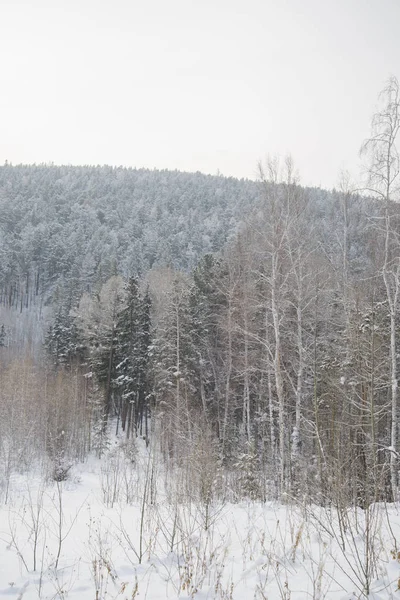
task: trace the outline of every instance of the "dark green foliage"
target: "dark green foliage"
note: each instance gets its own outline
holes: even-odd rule
[[[150,343],[150,299],[147,291],[143,299],[139,292],[137,278],[131,277],[127,284],[127,292],[125,306],[119,311],[115,332],[115,371],[113,383],[118,393],[122,428],[129,435],[133,426],[143,428],[143,419],[147,418],[148,376],[148,366]]]
[[[82,344],[80,343],[78,331],[74,319],[66,309],[59,308],[53,321],[48,330],[45,341],[46,350],[51,358],[54,365],[57,366],[61,365],[70,366],[73,359],[82,357],[83,349]]]
[[[216,374],[220,357],[221,338],[219,329],[221,314],[227,302],[219,288],[223,271],[222,263],[212,255],[206,255],[198,264],[193,273],[193,283],[190,294],[191,345],[194,349],[195,359],[193,365],[196,386],[202,399],[203,407],[209,413],[215,412],[217,389]]]
[[[6,346],[6,333],[4,325],[1,325],[0,332],[0,348]]]
[[[260,459],[255,450],[251,445],[247,445],[244,452],[238,456],[236,464],[234,466],[237,473],[240,490],[239,497],[247,497],[250,499],[255,501],[263,499],[262,492],[261,478]]]

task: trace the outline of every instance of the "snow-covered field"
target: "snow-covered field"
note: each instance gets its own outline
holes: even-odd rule
[[[37,475],[11,476],[8,500],[0,505],[0,598],[16,598],[25,600],[70,598],[76,600],[146,600],[182,599],[261,600],[287,599],[341,600],[366,597],[366,589],[370,583],[370,599],[400,598],[400,506],[373,505],[369,511],[341,511],[302,505],[244,502],[238,504],[190,501],[181,496],[178,479],[172,483],[172,476],[153,468],[152,457],[143,450],[140,457],[132,464],[115,453],[101,462],[93,458],[71,471],[69,479],[63,483],[48,482],[44,484]]]

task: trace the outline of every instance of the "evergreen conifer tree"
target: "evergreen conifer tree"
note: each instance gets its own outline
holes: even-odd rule
[[[6,333],[5,328],[3,323],[0,329],[0,348],[3,347],[5,347],[6,343]]]
[[[118,390],[121,422],[122,428],[129,438],[133,428],[142,423],[147,392],[146,381],[150,334],[150,301],[148,292],[143,300],[140,295],[137,278],[131,277],[127,284],[125,304],[118,315],[115,333],[116,349],[115,385]]]
[[[83,349],[82,345],[79,340],[78,330],[74,319],[66,308],[60,307],[57,312],[53,321],[48,330],[45,341],[46,349],[52,360],[55,366],[63,365],[70,366],[73,359],[82,353]]]

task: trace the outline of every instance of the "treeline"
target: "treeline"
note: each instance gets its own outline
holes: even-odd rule
[[[108,447],[110,427],[133,441],[137,435],[160,444],[166,463],[177,466],[195,447],[211,453],[213,463],[226,474],[237,473],[237,493],[265,499],[289,494],[324,502],[340,494],[344,501],[363,505],[374,499],[391,499],[391,380],[389,308],[382,273],[385,245],[384,204],[344,191],[330,193],[328,202],[321,203],[320,196],[295,184],[289,167],[281,184],[277,172],[270,164],[270,172],[262,177],[259,189],[260,200],[248,214],[237,232],[220,253],[206,254],[189,273],[166,266],[154,267],[141,277],[114,275],[78,297],[74,293],[74,278],[66,278],[53,300],[53,316],[44,341],[48,365],[28,362],[35,389],[55,390],[38,397],[41,417],[33,444],[39,444],[36,454],[50,456],[58,478],[74,461],[93,449],[100,454]],[[397,205],[391,204],[391,252],[396,255]],[[12,348],[2,348],[3,364]],[[19,371],[15,362],[9,365],[10,373]]]
[[[21,310],[36,304],[54,302],[59,294],[69,293],[73,304],[86,291],[97,291],[106,280],[117,273],[127,276],[146,272],[154,265],[169,265],[189,271],[204,253],[219,251],[234,232],[243,215],[247,213],[257,200],[258,188],[256,182],[192,173],[106,167],[81,167],[44,165],[14,166],[7,164],[0,167],[0,303]]]
[[[260,185],[260,199],[236,235],[219,254],[206,254],[189,274],[170,267],[154,267],[141,277],[112,275],[104,283],[74,300],[66,282],[53,304],[53,316],[44,340],[48,367],[36,358],[28,369],[38,391],[44,384],[47,393],[38,396],[41,434],[31,442],[54,459],[57,473],[92,449],[101,454],[107,447],[111,427],[132,440],[137,436],[160,443],[166,462],[176,465],[202,441],[224,473],[241,473],[242,494],[265,498],[289,494],[324,501],[338,493],[349,502],[364,504],[372,498],[392,499],[390,472],[391,442],[391,380],[389,307],[382,274],[385,234],[382,224],[383,204],[346,192],[332,192],[329,204],[321,205],[314,194],[293,182],[288,173],[284,184],[266,178]],[[397,205],[392,205],[391,228],[397,233]],[[0,348],[4,365],[13,347]],[[3,369],[2,379],[4,391],[12,386]],[[9,365],[10,372],[19,373],[15,362]]]
[[[390,474],[391,418],[390,318],[382,276],[384,233],[380,225],[381,204],[347,192],[332,193],[331,212],[318,219],[318,205],[307,191],[291,180],[290,171],[284,184],[265,179],[263,197],[237,235],[218,256],[205,255],[189,275],[168,267],[152,269],[141,281],[113,276],[94,294],[84,294],[74,310],[58,311],[47,338],[47,348],[55,366],[73,371],[78,365],[97,393],[97,432],[104,434],[110,416],[127,437],[141,435],[148,440],[155,431],[167,462],[178,463],[199,435],[198,426],[227,472],[240,466],[248,492],[259,497],[306,496],[322,502],[340,493],[347,501],[363,505],[373,499],[392,499]],[[397,206],[393,206],[391,225],[397,227]]]
[[[118,202],[112,201],[93,231],[87,216],[100,208],[90,187],[98,176],[110,194],[125,180],[142,181],[142,194],[151,172],[114,169],[24,168],[28,174],[59,175],[70,193],[57,203],[56,238],[70,245],[44,255],[4,251],[21,265],[34,264],[52,302],[53,318],[44,342],[47,360],[30,365],[25,359],[23,372],[34,390],[45,384],[46,393],[34,397],[42,417],[33,443],[52,458],[57,478],[63,475],[70,462],[94,449],[100,454],[107,448],[111,426],[131,441],[140,435],[148,442],[159,444],[167,466],[192,475],[203,469],[198,479],[207,499],[217,478],[236,491],[233,497],[272,498],[294,497],[324,503],[365,506],[376,500],[397,500],[399,480],[398,405],[398,307],[400,291],[400,214],[396,187],[400,166],[395,140],[400,128],[400,102],[398,82],[392,77],[383,93],[384,105],[373,121],[371,136],[364,146],[369,169],[362,196],[343,181],[340,190],[327,193],[298,186],[290,159],[282,169],[277,161],[269,161],[257,184],[195,175],[196,181],[221,185],[222,192],[203,202],[211,213],[232,215],[221,200],[228,188],[245,193],[234,205],[241,220],[217,229],[219,250],[200,243],[193,254],[194,243],[205,235],[201,221],[186,228],[182,218],[179,227],[194,240],[179,247],[168,246],[174,260],[168,261],[161,242],[157,260],[143,263],[143,239],[137,231],[110,252],[98,242],[116,234],[105,228],[105,222],[112,222]],[[155,173],[160,184],[179,186],[192,177],[177,173]],[[23,212],[10,224],[8,240],[21,240],[23,217]],[[79,263],[90,245],[99,249],[94,270]],[[83,176],[89,200],[73,189],[71,172]],[[159,224],[176,232],[174,217],[168,221],[168,196]],[[10,293],[8,273],[15,277],[14,268],[3,270],[3,303]],[[3,389],[13,389],[9,379],[19,369],[13,362],[3,376]],[[144,194],[143,209],[151,212],[162,205]],[[18,423],[17,412],[8,392],[3,404]],[[24,417],[18,427],[30,440],[32,422]],[[0,349],[3,365],[10,350],[9,342]],[[7,410],[3,416],[4,440],[9,432]],[[121,205],[126,211],[131,199],[127,192]],[[172,214],[188,214],[181,204]],[[80,215],[76,223],[70,216],[75,210]],[[16,446],[12,436],[5,449]],[[57,226],[61,214],[70,215]],[[122,217],[118,236],[126,225]],[[49,213],[54,201],[51,187]],[[18,442],[16,451],[26,452]],[[22,211],[17,202],[12,210]]]

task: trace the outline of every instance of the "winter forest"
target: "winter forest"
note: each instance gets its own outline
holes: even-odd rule
[[[7,550],[7,573],[0,570],[0,598],[79,598],[97,600],[134,598],[301,599],[396,598],[400,592],[399,427],[400,162],[397,148],[400,132],[400,91],[396,78],[389,79],[361,150],[365,170],[360,180],[344,174],[333,191],[301,187],[293,159],[270,158],[260,164],[257,182],[193,173],[102,166],[2,165],[0,171],[0,542]],[[98,481],[96,502],[87,502],[87,479]],[[77,528],[85,529],[86,540],[79,551]]]

